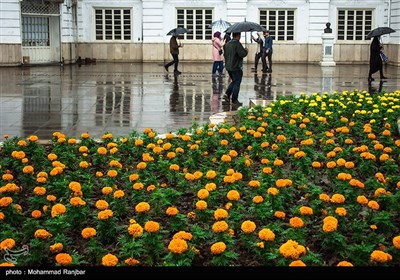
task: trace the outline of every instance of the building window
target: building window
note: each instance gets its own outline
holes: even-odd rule
[[[212,39],[212,29],[206,27],[212,23],[213,15],[213,9],[182,9],[178,8],[177,11],[177,27],[184,27],[188,29],[193,31],[191,34],[187,33],[183,35],[185,40],[194,40],[192,41],[208,40]]]
[[[293,41],[294,37],[295,11],[293,10],[274,10],[260,9],[260,24],[268,30],[270,31],[270,35],[275,39],[273,40],[282,41]]]
[[[354,40],[358,41],[361,40],[365,40],[366,35],[372,28],[372,18],[373,10],[338,10],[338,31],[337,36],[338,40]]]
[[[49,33],[49,17],[36,17],[22,16],[22,46],[50,46]]]
[[[95,18],[96,40],[104,41],[123,40],[131,40],[131,22],[132,22],[130,9],[105,9],[95,9]]]

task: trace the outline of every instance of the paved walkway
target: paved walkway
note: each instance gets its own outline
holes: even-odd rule
[[[213,79],[211,75],[212,63],[180,63],[181,75],[174,77],[173,73],[166,73],[162,64],[152,63],[137,64],[125,63],[99,63],[84,65],[15,67],[0,67],[0,136],[5,135],[24,137],[34,134],[42,140],[50,139],[54,131],[60,131],[71,137],[79,137],[82,132],[89,132],[92,137],[98,138],[106,132],[110,132],[116,136],[127,136],[134,130],[141,133],[144,128],[151,128],[160,134],[191,127],[194,122],[201,124],[208,122],[210,117],[216,113],[230,111],[230,106],[223,105],[221,98],[230,80],[226,77]],[[258,99],[274,100],[278,97],[302,93],[366,90],[372,92],[380,88],[389,92],[400,89],[400,67],[386,66],[384,72],[388,78],[386,82],[380,84],[378,72],[373,76],[377,79],[369,86],[367,82],[368,65],[338,65],[334,67],[322,67],[318,65],[298,64],[274,64],[273,73],[266,75],[251,72],[252,63],[245,66],[239,99],[245,105],[249,105],[251,100]]]

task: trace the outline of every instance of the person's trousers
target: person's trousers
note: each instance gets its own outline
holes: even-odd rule
[[[260,58],[262,58],[262,54],[261,52],[257,52],[255,55],[254,69],[256,70],[258,66],[258,61],[259,63]]]
[[[265,72],[269,69],[272,69],[272,55],[268,53],[268,54],[265,52],[263,52],[262,59],[261,57],[263,66],[262,71]],[[267,66],[267,60],[268,58],[268,62],[269,66]]]
[[[215,61],[213,62],[212,73],[213,75],[216,74],[216,73],[218,69],[218,73],[222,75],[224,67],[223,61]]]
[[[174,71],[178,71],[179,57],[179,55],[177,54],[171,54],[173,58],[173,60],[166,64],[165,67],[167,67],[167,68],[174,64]]]
[[[226,91],[226,94],[230,97],[232,102],[234,102],[238,101],[238,98],[241,84],[243,76],[243,72],[240,68],[240,70],[232,71],[228,71],[229,75],[231,79],[231,82],[228,87]]]

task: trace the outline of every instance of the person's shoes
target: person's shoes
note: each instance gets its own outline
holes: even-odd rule
[[[268,68],[264,69],[263,68],[262,73],[268,73],[269,68],[268,70]]]
[[[243,103],[242,103],[237,100],[233,102],[232,101],[232,105],[238,107],[243,105]]]
[[[272,73],[272,69],[267,69],[266,73],[267,72],[268,73]]]
[[[228,103],[230,103],[230,96],[229,95],[225,93],[223,96],[223,100]]]
[[[388,78],[384,76],[381,76],[380,79],[383,80],[384,80]]]
[[[182,73],[178,70],[174,70],[174,74],[180,74]]]
[[[257,72],[257,68],[251,68],[252,73],[253,72]]]
[[[373,79],[375,78],[370,77],[368,77],[368,81],[369,83],[375,80]]]
[[[168,72],[168,66],[164,65],[165,70]]]

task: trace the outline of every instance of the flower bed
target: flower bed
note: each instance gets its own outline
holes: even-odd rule
[[[5,137],[0,152],[0,173],[2,180],[0,187],[0,257],[5,260],[3,266],[237,266],[391,266],[400,264],[400,179],[399,166],[400,144],[397,122],[400,92],[373,94],[346,91],[341,93],[304,95],[281,98],[267,107],[242,108],[239,112],[240,126],[225,124],[197,126],[160,137],[150,128],[140,133],[135,131],[123,138],[116,138],[107,131],[99,142],[86,133],[76,140],[56,131],[50,142],[44,146],[34,134],[26,139]]]

